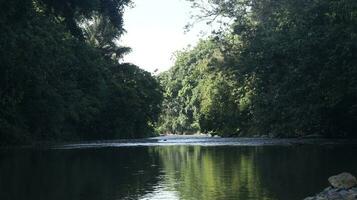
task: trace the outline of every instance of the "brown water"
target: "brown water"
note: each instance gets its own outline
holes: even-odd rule
[[[187,143],[167,140],[161,138],[155,142],[147,142],[148,145],[126,142],[126,145],[111,143],[96,143],[96,145],[63,145],[52,148],[41,149],[31,148],[0,150],[0,200],[119,200],[123,199],[134,200],[154,199],[173,200],[179,199],[188,200],[223,200],[227,199],[244,200],[297,200],[315,193],[327,186],[327,177],[345,171],[357,174],[357,146],[352,144],[341,145],[327,144],[322,145],[314,144],[291,145],[290,143],[274,142],[267,143],[252,139],[248,145],[240,144],[235,145],[231,143],[223,144],[225,140],[216,139],[214,144],[207,145],[208,138],[191,139]]]

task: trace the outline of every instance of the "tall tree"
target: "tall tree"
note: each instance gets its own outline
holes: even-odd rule
[[[123,9],[130,1],[93,0],[77,1],[13,0],[15,1],[0,1],[1,8],[0,17],[0,63],[0,144],[19,143],[47,140],[107,139],[129,137],[141,137],[153,134],[152,128],[156,121],[160,106],[161,94],[160,88],[156,80],[148,73],[133,65],[119,63],[118,59],[123,55],[115,40],[123,33],[122,20]],[[94,16],[103,19],[98,26],[91,24],[87,27],[84,22],[92,21]]]
[[[238,118],[234,119],[236,128],[231,130],[232,134],[251,135],[261,134],[274,136],[289,137],[303,136],[311,134],[319,134],[331,137],[339,137],[343,136],[356,137],[355,131],[357,122],[357,86],[356,82],[357,64],[356,56],[357,42],[357,16],[357,2],[353,0],[336,1],[332,0],[304,0],[300,1],[292,0],[229,0],[225,1],[207,0],[189,0],[194,7],[203,12],[197,18],[210,22],[221,17],[230,19],[232,23],[228,32],[216,32],[215,39],[219,42],[223,60],[213,64],[209,62],[209,66],[216,66],[224,74],[234,74],[235,80],[231,90],[228,83],[222,80],[232,80],[227,78],[220,78],[220,73],[209,73],[213,80],[192,78],[188,80],[183,76],[172,75],[177,83],[199,80],[207,84],[198,91],[206,97],[200,100],[201,109],[205,108],[210,114],[202,115],[200,123],[201,131],[210,131],[217,132],[217,127],[231,127],[222,120],[228,112],[226,108],[230,103],[219,104],[221,96],[227,96],[223,99],[233,99],[238,106],[237,113]],[[200,68],[200,64],[192,59],[181,68],[195,71]],[[184,93],[183,99],[192,98],[192,94]],[[215,58],[209,53],[204,53],[209,58]],[[179,102],[179,106],[187,104]],[[233,43],[229,38],[235,38]],[[226,89],[220,88],[224,84]],[[213,84],[217,80],[219,84]],[[229,90],[235,91],[229,94]],[[193,50],[191,54],[196,55]]]

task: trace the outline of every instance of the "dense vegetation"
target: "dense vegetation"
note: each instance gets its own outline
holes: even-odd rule
[[[160,80],[165,89],[163,108],[158,129],[162,133],[186,133],[203,132],[228,136],[269,135],[275,137],[292,137],[318,134],[328,137],[356,137],[357,123],[357,1],[353,0],[250,0],[204,1],[188,0],[203,13],[198,19],[216,20],[220,17],[234,21],[229,29],[216,32],[212,37],[199,43],[196,47],[183,50],[177,54],[175,66],[167,72],[160,75]]]
[[[130,5],[131,0],[0,0],[0,144],[23,143],[34,141],[130,138],[151,135],[155,126],[159,133],[189,134],[199,132],[230,136],[268,135],[274,137],[292,137],[318,134],[329,137],[356,137],[357,119],[357,2],[353,0],[237,0],[215,1],[189,0],[194,7],[203,11],[198,20],[216,20],[222,17],[224,22],[231,21],[228,29],[221,29],[192,48],[185,49],[176,53],[176,62],[173,68],[158,77],[160,83],[149,73],[131,64],[118,62],[130,48],[119,46],[117,41],[124,32],[122,16],[125,8]],[[164,99],[161,106],[162,97],[161,86],[164,89]]]
[[[0,5],[0,114],[0,144],[21,143],[43,140],[105,139],[142,137],[152,133],[155,122],[158,116],[161,102],[161,90],[156,80],[148,73],[131,64],[117,62],[129,48],[117,46],[117,40],[124,31],[123,26],[122,15],[124,8],[130,4],[130,0],[15,0],[8,1],[1,0]]]

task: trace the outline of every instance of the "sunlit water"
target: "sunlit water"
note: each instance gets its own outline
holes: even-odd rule
[[[315,193],[321,190],[328,185],[327,177],[346,170],[357,175],[357,146],[351,141],[332,142],[327,140],[307,140],[303,141],[293,140],[247,139],[227,139],[202,137],[194,138],[181,138],[169,137],[150,140],[103,142],[67,145],[59,145],[43,148],[28,148],[6,149],[0,150],[0,200],[7,200],[138,200],[149,200],[153,199],[172,200],[180,199],[191,200],[297,200]]]

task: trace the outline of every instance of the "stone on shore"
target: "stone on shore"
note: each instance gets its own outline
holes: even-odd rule
[[[328,180],[331,185],[332,186],[336,188],[340,188],[347,189],[357,186],[357,181],[355,177],[349,173],[348,173],[345,172],[338,175],[330,177]]]
[[[357,200],[357,183],[356,178],[352,175],[348,173],[344,172],[344,173],[334,176],[330,177],[328,180],[331,185],[331,186],[325,189],[320,193],[312,197],[308,197],[303,200]]]

